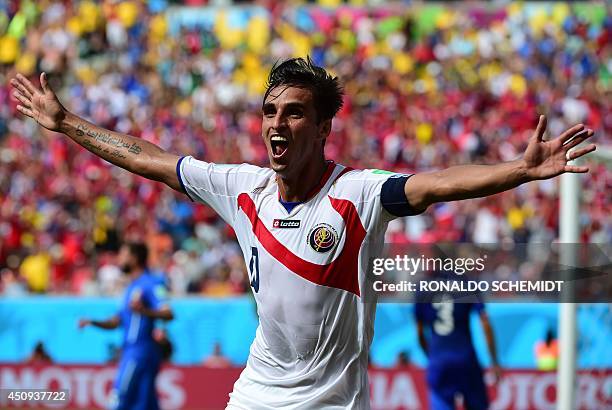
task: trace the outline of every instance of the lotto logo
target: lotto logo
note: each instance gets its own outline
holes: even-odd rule
[[[290,220],[274,219],[273,224],[273,228],[299,228],[300,226],[300,220]]]

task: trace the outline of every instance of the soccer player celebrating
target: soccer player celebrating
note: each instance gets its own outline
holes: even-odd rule
[[[419,342],[428,359],[427,378],[429,389],[430,409],[435,410],[454,410],[456,396],[461,396],[467,410],[486,410],[489,405],[483,374],[472,343],[470,324],[471,312],[478,312],[486,338],[496,382],[500,377],[500,368],[498,362],[493,331],[483,303],[454,303],[452,299],[429,303],[416,303],[415,310]]]
[[[553,177],[565,172],[587,172],[588,168],[566,164],[596,148],[592,145],[567,153],[574,147],[592,135],[593,131],[577,124],[552,141],[543,141],[546,123],[543,115],[522,159],[495,165],[471,165],[409,176],[374,170],[355,170],[324,159],[324,144],[331,132],[332,119],[342,106],[343,92],[338,80],[308,60],[296,58],[275,65],[270,74],[262,106],[262,136],[268,152],[270,169],[249,165],[220,165],[174,155],[141,139],[103,129],[71,113],[62,106],[42,73],[40,89],[21,75],[11,80],[20,111],[48,129],[61,132],[98,156],[131,172],[161,182],[199,202],[209,204],[235,231],[248,268],[259,317],[259,324],[246,367],[235,385],[227,408],[242,409],[308,408],[369,408],[369,391],[367,375],[368,351],[373,335],[374,303],[362,303],[362,296],[367,290],[366,272],[368,260],[381,252],[387,223],[395,217],[420,213],[433,203],[486,196],[510,189],[528,181]]]
[[[119,263],[121,268],[129,277],[131,281],[125,292],[122,307],[118,314],[105,321],[82,319],[78,322],[80,328],[90,325],[104,329],[114,329],[122,325],[124,333],[121,359],[119,365],[119,371],[113,388],[111,408],[115,410],[155,410],[159,409],[155,385],[155,380],[163,358],[161,348],[154,339],[153,334],[155,320],[173,320],[173,314],[167,302],[167,291],[161,279],[151,274],[147,268],[148,251],[146,245],[139,243],[128,243],[121,247],[119,253]]]

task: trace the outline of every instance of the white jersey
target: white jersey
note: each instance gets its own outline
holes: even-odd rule
[[[235,231],[245,259],[258,312],[259,324],[246,366],[230,395],[228,408],[253,409],[369,409],[368,354],[372,338],[375,312],[375,296],[366,289],[366,271],[370,258],[378,256],[382,250],[387,223],[394,218],[381,206],[380,195],[382,184],[391,176],[388,172],[373,170],[354,170],[329,162],[324,176],[307,201],[298,205],[289,213],[279,201],[279,193],[274,171],[250,165],[219,165],[185,157],[177,165],[178,178],[191,199],[209,204]],[[369,293],[367,303],[362,300],[365,291]]]

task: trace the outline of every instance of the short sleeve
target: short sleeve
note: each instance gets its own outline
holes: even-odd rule
[[[388,171],[373,169],[367,169],[365,170],[354,170],[347,173],[339,178],[335,192],[342,198],[348,199],[356,205],[361,220],[368,232],[375,230],[382,230],[386,229],[386,224],[397,217],[388,211],[383,205],[381,199],[384,184],[391,178],[409,177],[409,175],[393,173]]]
[[[160,281],[158,282],[152,282],[146,289],[144,297],[148,304],[151,309],[157,310],[168,303],[168,291],[165,285]]]
[[[396,174],[389,177],[383,184],[381,188],[381,202],[383,207],[392,215],[398,217],[417,215],[422,212],[411,206],[406,197],[405,190],[405,184],[412,175],[406,175]]]
[[[191,200],[207,204],[217,212],[228,224],[232,225],[237,211],[237,197],[242,192],[249,192],[269,180],[270,170],[247,164],[215,164],[197,160],[192,157],[188,156],[180,158],[177,164],[177,174],[181,187]]]

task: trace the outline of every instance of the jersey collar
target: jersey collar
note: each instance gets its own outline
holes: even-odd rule
[[[319,192],[325,185],[329,180],[334,170],[336,165],[334,161],[328,159],[326,169],[318,184],[310,190],[306,196],[306,199],[302,202],[306,202],[312,198],[319,193]],[[280,189],[279,191],[277,187],[278,193],[278,200],[281,201]]]

